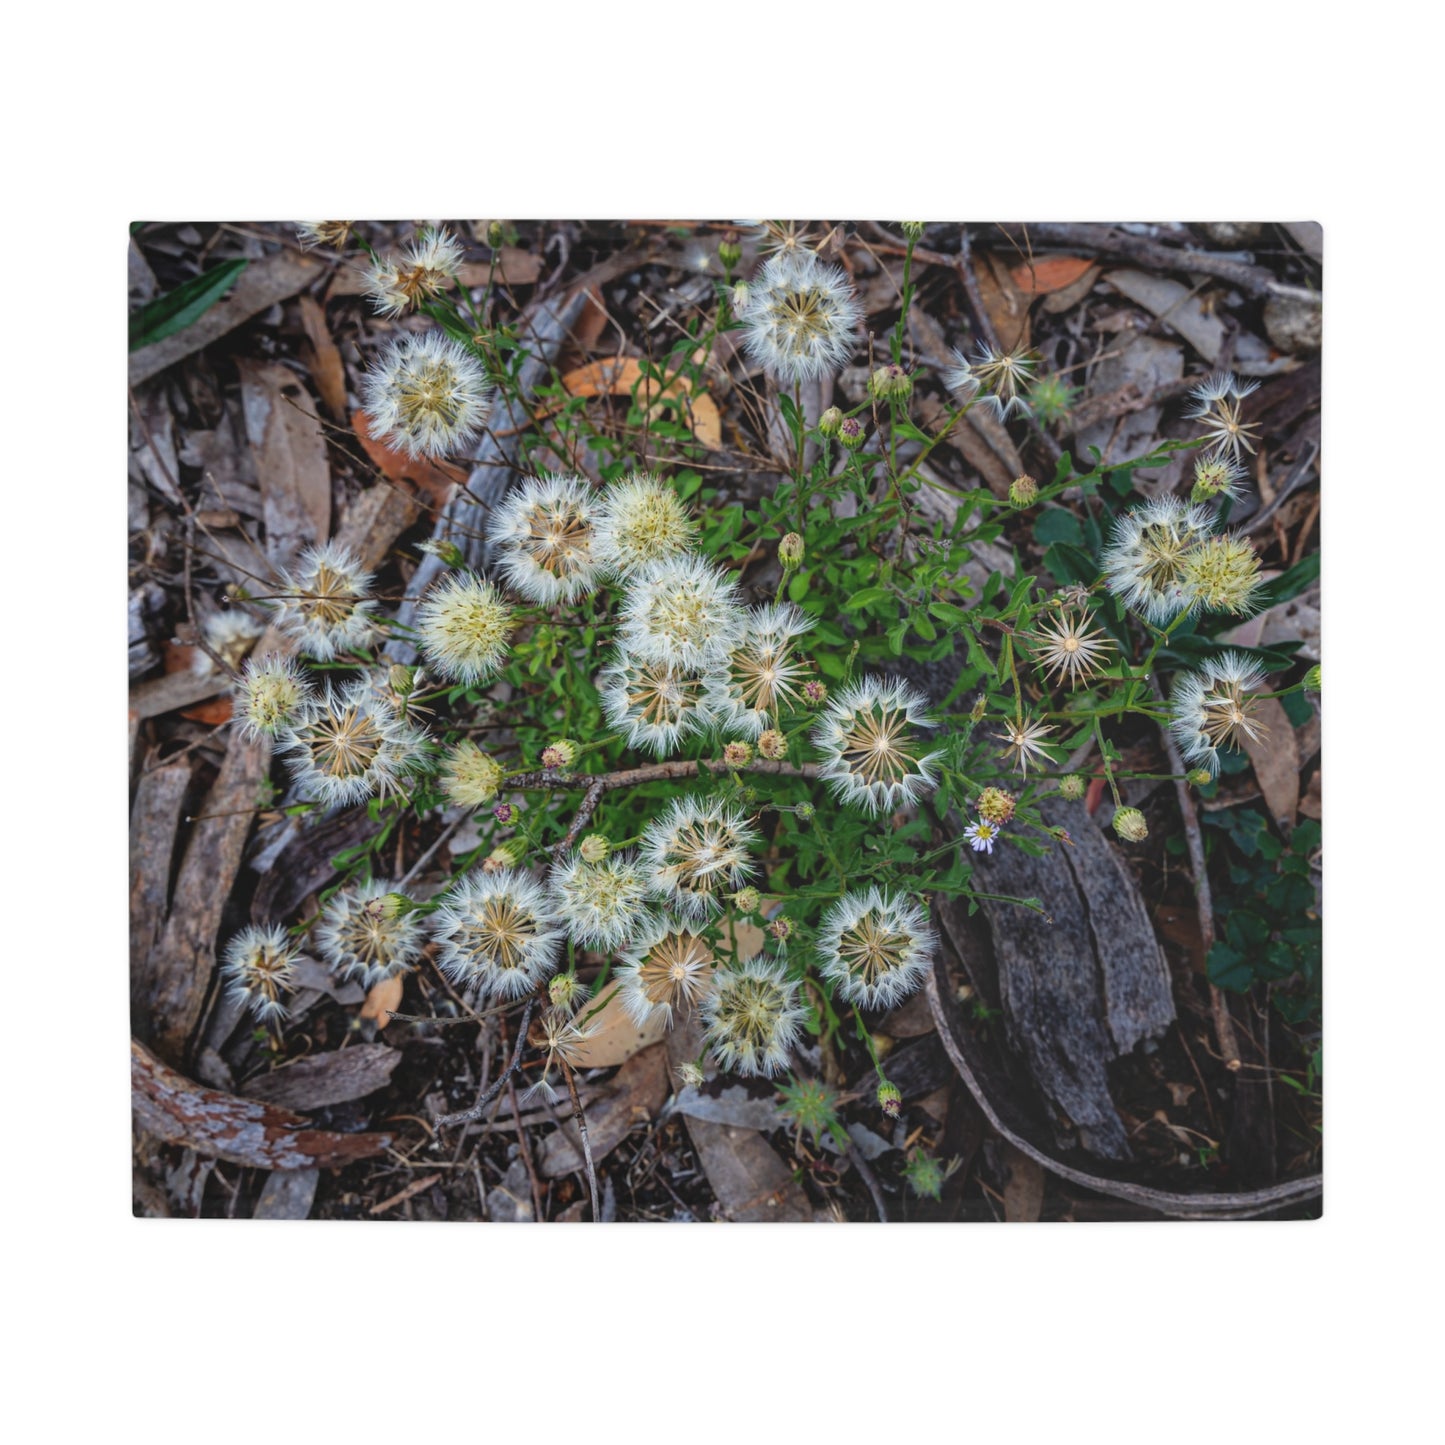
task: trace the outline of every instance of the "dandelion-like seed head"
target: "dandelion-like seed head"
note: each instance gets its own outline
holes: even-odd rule
[[[1211,518],[1207,509],[1165,494],[1115,519],[1111,540],[1102,557],[1105,585],[1112,594],[1156,626],[1165,625],[1192,606],[1185,568],[1187,554],[1210,534]]]
[[[952,349],[952,365],[944,369],[941,374],[941,379],[944,385],[955,397],[961,403],[969,402],[976,396],[980,388],[980,383],[969,360],[962,351],[956,348]]]
[[[1203,438],[1209,453],[1217,457],[1227,457],[1238,464],[1246,453],[1254,454],[1260,426],[1242,421],[1242,401],[1259,387],[1258,381],[1243,381],[1230,373],[1214,373],[1191,391],[1193,404],[1188,416],[1203,423]]]
[[[713,985],[715,955],[705,939],[686,924],[667,917],[652,916],[647,926],[624,952],[617,973],[622,1004],[640,1027],[661,1011],[670,1026],[680,1014],[697,1005]]]
[[[966,367],[977,388],[983,392],[982,403],[990,408],[1000,420],[1006,419],[1012,412],[1027,413],[1028,407],[1020,391],[1032,381],[1036,362],[1026,348],[1020,347],[1004,350],[985,345],[980,354]],[[963,389],[950,386],[962,399]],[[955,374],[951,372],[945,376],[945,385],[949,384],[948,377]]]
[[[839,800],[875,814],[910,805],[936,785],[934,766],[942,753],[924,753],[917,730],[935,726],[925,716],[926,698],[899,680],[868,677],[843,689],[829,704],[812,733],[813,744],[825,755],[818,776],[827,779]]]
[[[456,884],[433,917],[434,935],[440,944],[439,966],[455,983],[476,988],[480,996],[510,999],[524,996],[554,971],[556,956],[565,936],[543,887],[524,872],[505,867],[495,872],[475,871]]]
[[[795,640],[813,626],[813,620],[790,602],[749,609],[741,642],[708,678],[708,706],[726,728],[757,738],[777,722],[787,707],[802,704],[801,688],[809,670],[796,653]]]
[[[609,665],[599,675],[597,685],[606,714],[612,727],[626,730],[629,746],[648,748],[662,758],[683,738],[702,729],[711,719],[703,707],[708,687],[701,673],[665,663],[639,661],[624,649],[617,652]]]
[[[282,630],[296,639],[304,653],[325,662],[365,646],[372,636],[374,603],[368,595],[373,578],[353,551],[334,541],[304,549],[295,568],[282,572],[280,606],[276,621]]]
[[[643,865],[622,854],[613,854],[595,863],[574,854],[556,862],[548,881],[553,910],[577,944],[610,952],[625,943],[648,921],[650,914],[647,908],[648,877]]]
[[[1218,772],[1218,750],[1224,746],[1239,746],[1243,740],[1262,741],[1268,729],[1252,715],[1254,701],[1250,696],[1265,679],[1264,668],[1240,653],[1228,652],[1204,662],[1198,670],[1176,678],[1170,698],[1171,730],[1186,761],[1204,763],[1212,772]]]
[[[295,960],[299,950],[289,939],[283,926],[246,926],[230,940],[223,951],[222,977],[226,980],[230,997],[245,1006],[261,1021],[284,1019],[288,1010],[281,996],[294,988]]]
[[[204,623],[203,632],[206,644],[231,669],[239,669],[255,643],[265,632],[265,624],[242,609],[231,609],[210,615]],[[193,660],[193,670],[204,676],[213,670],[216,664],[206,652],[197,647]]]
[[[1245,615],[1254,610],[1254,600],[1260,585],[1259,571],[1260,561],[1254,546],[1246,539],[1230,533],[1209,537],[1188,552],[1183,563],[1184,585],[1192,604],[1211,612]]]
[[[701,1007],[706,1043],[720,1067],[748,1076],[773,1076],[787,1067],[791,1051],[798,1041],[806,1011],[798,1002],[798,985],[787,978],[785,964],[759,955],[736,968],[719,970],[711,993],[704,1000]]]
[[[1090,627],[1090,615],[1086,612],[1075,612],[1066,607],[1046,620],[1039,620],[1030,639],[1036,662],[1050,679],[1057,679],[1070,688],[1084,683],[1104,666],[1114,645],[1104,632]]]
[[[861,1007],[875,1009],[891,1007],[920,987],[936,945],[923,910],[904,895],[890,895],[873,887],[865,892],[846,894],[825,912],[817,942],[824,977],[834,982],[845,999]]]
[[[343,978],[356,978],[366,989],[387,978],[410,970],[419,956],[425,939],[420,914],[397,906],[392,883],[375,879],[354,889],[342,890],[327,903],[315,932],[317,946],[327,964]]]
[[[416,626],[420,648],[437,670],[449,680],[472,684],[485,680],[498,670],[505,658],[514,612],[494,585],[472,573],[451,574],[427,593],[416,610]]]
[[[740,640],[746,616],[739,605],[736,585],[729,575],[700,556],[686,555],[648,565],[629,583],[622,602],[620,635],[623,646],[639,660],[699,671],[717,665]]]
[[[839,371],[852,355],[862,311],[850,282],[840,268],[822,263],[813,252],[795,251],[770,258],[751,288],[747,309],[742,315],[747,351],[777,380],[788,385]]]
[[[449,750],[442,763],[439,780],[443,792],[450,802],[462,807],[475,808],[483,806],[496,797],[505,774],[500,764],[469,739],[464,739]]]
[[[539,1043],[544,1055],[542,1070],[537,1081],[527,1093],[527,1099],[540,1093],[549,1100],[558,1096],[552,1081],[554,1071],[577,1068],[586,1059],[585,1047],[597,1030],[598,1025],[580,1023],[571,1018],[565,1009],[549,1009],[542,1017],[537,1026],[541,1037]]]
[[[647,825],[642,836],[639,855],[647,870],[651,892],[686,918],[701,919],[719,910],[723,896],[738,889],[756,869],[748,851],[760,840],[740,811],[715,798],[675,798],[663,816]]]
[[[437,230],[426,229],[400,256],[374,259],[364,273],[364,291],[380,315],[400,316],[448,288],[459,275],[463,260],[463,251],[460,241],[445,228]]]
[[[589,484],[581,478],[553,475],[527,481],[511,490],[493,518],[489,537],[496,551],[498,565],[511,586],[523,597],[546,606],[577,600],[593,586],[600,571],[592,555],[594,502]]]
[[[1005,733],[994,735],[1008,745],[1000,756],[1011,760],[1025,778],[1030,757],[1036,757],[1046,763],[1052,761],[1042,740],[1055,730],[1034,720],[1022,723],[1015,720],[1004,719]]]
[[[492,406],[493,390],[482,364],[466,347],[438,331],[408,335],[397,339],[361,382],[362,401],[369,418],[369,434],[412,457],[440,457],[475,440]]]
[[[1243,485],[1248,475],[1244,467],[1225,454],[1210,454],[1198,458],[1195,463],[1191,501],[1198,503],[1218,500],[1222,498],[1238,499],[1243,494]]]
[[[593,516],[593,556],[600,569],[625,580],[652,563],[672,559],[690,550],[697,529],[688,509],[673,489],[660,478],[648,473],[634,473],[606,488]]]
[[[312,221],[297,223],[297,236],[303,248],[308,249],[323,246],[340,251],[344,249],[349,239],[353,225],[353,221]]]
[[[328,806],[342,806],[400,791],[403,779],[423,764],[425,745],[422,736],[401,719],[370,678],[364,678],[344,686],[331,688],[282,733],[292,774],[303,791]]]
[[[313,690],[301,666],[291,657],[271,653],[259,659],[248,659],[235,689],[240,708],[240,728],[243,736],[254,739],[264,736],[275,737],[299,719],[314,700]]]

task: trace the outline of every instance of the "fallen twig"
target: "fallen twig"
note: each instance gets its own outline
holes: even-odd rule
[[[518,1028],[516,1042],[510,1062],[500,1078],[490,1085],[468,1109],[438,1117],[435,1122],[438,1129],[471,1123],[480,1118],[488,1106],[501,1092],[507,1082],[519,1068],[536,999],[528,998]]]
[[[579,1131],[586,1168],[593,1222],[600,1222],[600,1200],[594,1162],[587,1123],[571,1067],[562,1059],[562,1066]]]

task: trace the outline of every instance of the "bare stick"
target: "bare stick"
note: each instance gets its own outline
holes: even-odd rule
[[[587,1174],[593,1222],[599,1222],[599,1194],[588,1128],[572,1070],[564,1059],[562,1065],[580,1135]]]
[[[501,1092],[507,1082],[519,1068],[536,999],[528,998],[519,1023],[515,1046],[510,1062],[500,1078],[485,1090],[474,1104],[465,1110],[439,1117],[435,1122],[438,1129],[471,1123],[480,1118],[488,1106]]]
[[[879,1222],[889,1223],[884,1201],[878,1181],[857,1147],[850,1143],[847,1150],[847,1155],[867,1188],[879,1217]]]
[[[513,1076],[509,1070],[506,1080],[508,1093],[513,1112],[513,1123],[518,1140],[519,1147],[529,1179],[534,1211],[534,1222],[543,1222],[543,1195],[529,1143],[525,1131],[517,1098]]]

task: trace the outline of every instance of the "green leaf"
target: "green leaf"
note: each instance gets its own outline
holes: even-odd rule
[[[861,589],[850,596],[843,604],[843,611],[853,612],[887,599],[892,595],[886,587],[871,586]]]
[[[1247,959],[1233,948],[1222,942],[1215,942],[1209,951],[1206,968],[1208,980],[1218,987],[1237,992],[1247,991],[1253,980],[1254,972]]]
[[[1091,584],[1098,575],[1098,567],[1094,559],[1080,548],[1065,542],[1056,542],[1047,549],[1044,559],[1045,567],[1059,583],[1072,583]]]
[[[785,393],[779,393],[779,405],[785,421],[796,443],[801,439],[803,431],[803,423],[793,399]]]
[[[932,616],[949,627],[956,629],[960,629],[967,625],[967,614],[965,610],[952,604],[939,601],[929,603],[928,610]]]
[[[1320,577],[1321,554],[1316,552],[1308,556],[1279,576],[1263,584],[1255,595],[1254,601],[1260,611],[1296,597]]]
[[[1054,478],[1054,486],[1066,481],[1073,473],[1073,461],[1071,455],[1068,451],[1063,451],[1057,463]]]
[[[162,339],[190,326],[212,307],[237,280],[249,263],[244,257],[221,263],[171,291],[151,301],[129,320],[129,350],[133,351]]]
[[[1042,511],[1035,521],[1034,530],[1035,541],[1042,546],[1057,543],[1071,544],[1076,547],[1082,547],[1083,535],[1079,522],[1072,512],[1062,507],[1049,507]]]

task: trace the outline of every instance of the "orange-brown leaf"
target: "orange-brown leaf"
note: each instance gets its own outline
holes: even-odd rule
[[[1096,263],[1086,258],[1067,256],[1046,256],[1014,266],[1010,272],[1011,279],[1020,290],[1026,293],[1042,294],[1059,290],[1074,283]]]
[[[398,483],[406,481],[419,488],[439,506],[450,498],[452,487],[466,483],[466,471],[454,464],[410,457],[404,452],[390,447],[370,435],[369,420],[365,412],[358,410],[351,413],[351,426],[370,460],[390,480]]]

